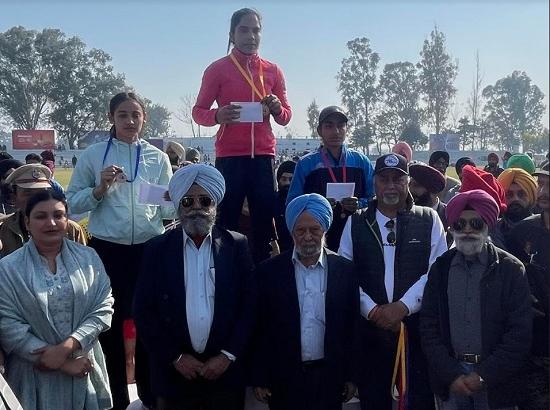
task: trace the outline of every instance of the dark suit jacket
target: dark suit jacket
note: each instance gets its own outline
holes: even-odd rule
[[[531,304],[528,283],[522,263],[512,255],[488,243],[489,260],[487,269],[482,275],[480,283],[482,358],[476,371],[485,381],[488,395],[489,405],[493,408],[513,407],[517,402],[515,384],[523,377],[518,373],[524,364],[530,347],[532,323]],[[464,373],[459,362],[454,356],[450,333],[448,297],[448,280],[451,263],[458,250],[454,248],[441,255],[431,267],[424,291],[420,316],[420,328],[422,345],[430,370],[430,377],[434,393],[445,399],[449,396],[449,387],[455,379]]]
[[[233,386],[244,386],[243,363],[255,322],[256,313],[257,291],[253,271],[253,265],[246,238],[240,234],[215,227],[212,232],[214,262],[215,268],[215,296],[213,321],[205,350],[201,355],[195,352],[192,346],[187,322],[182,230],[181,226],[162,235],[152,239],[146,243],[140,276],[136,287],[134,305],[134,315],[138,336],[143,342],[149,354],[151,370],[151,381],[153,393],[157,396],[170,397],[178,397],[188,389],[192,389],[194,382],[189,382],[175,370],[172,364],[182,353],[188,353],[203,361],[219,354],[221,350],[225,350],[238,357],[216,383]]]
[[[278,385],[295,385],[301,382],[302,372],[300,314],[294,267],[291,259],[293,251],[289,251],[259,264],[256,274],[259,285],[259,317],[258,323],[259,331],[257,344],[255,348],[253,378],[252,382],[253,386],[273,388]],[[324,341],[325,359],[330,377],[328,384],[339,389],[347,381],[355,381],[355,373],[352,365],[355,359],[357,326],[359,317],[359,289],[353,263],[327,249],[327,281],[325,305],[325,336]]]

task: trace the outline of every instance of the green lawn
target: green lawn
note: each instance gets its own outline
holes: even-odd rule
[[[67,189],[73,170],[72,168],[68,169],[58,168],[56,168],[55,173],[55,180],[60,183],[63,187],[65,189]]]

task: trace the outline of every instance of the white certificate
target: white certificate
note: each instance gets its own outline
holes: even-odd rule
[[[168,190],[168,186],[164,185],[159,185],[142,182],[140,185],[138,200],[139,204],[152,205],[158,205],[162,206],[173,207],[173,203],[167,200],[165,196]]]
[[[326,198],[332,198],[339,201],[345,198],[354,197],[355,183],[327,183],[326,188]]]
[[[232,105],[237,105],[241,107],[239,110],[240,114],[238,121],[241,122],[252,123],[263,122],[263,105],[259,102],[231,102]]]

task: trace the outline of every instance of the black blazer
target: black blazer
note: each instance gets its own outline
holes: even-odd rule
[[[257,341],[255,347],[252,385],[259,387],[270,387],[297,384],[303,376],[301,372],[301,343],[300,314],[294,267],[291,259],[293,251],[289,251],[259,264],[256,272],[259,288],[259,312]],[[325,358],[329,371],[331,386],[341,386],[347,381],[355,381],[355,373],[353,365],[357,348],[357,327],[359,316],[359,288],[352,262],[326,249],[328,267],[325,306],[325,337],[324,342]]]
[[[138,336],[144,344],[149,354],[151,370],[151,383],[153,392],[156,396],[171,397],[178,396],[193,386],[194,382],[189,382],[175,370],[172,364],[182,353],[189,353],[203,361],[219,354],[222,349],[234,354],[237,358],[217,382],[234,386],[244,385],[243,369],[242,363],[247,351],[250,337],[255,323],[257,292],[253,271],[253,263],[249,251],[246,237],[240,234],[215,227],[212,232],[214,263],[216,269],[214,311],[213,321],[205,350],[201,355],[195,352],[192,346],[187,322],[182,230],[181,226],[147,242],[145,248],[141,271],[136,288],[134,303],[134,315]]]

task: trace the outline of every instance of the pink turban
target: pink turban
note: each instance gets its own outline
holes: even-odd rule
[[[407,142],[403,141],[399,142],[393,146],[392,151],[394,153],[404,156],[407,160],[409,163],[412,159],[412,150],[410,146]]]
[[[487,225],[491,228],[496,224],[500,210],[498,205],[491,195],[489,195],[486,191],[479,189],[474,189],[469,191],[460,193],[455,196],[447,203],[446,214],[449,225],[451,225],[458,220],[462,212],[467,209],[472,209],[477,212]]]
[[[502,213],[506,212],[507,208],[506,199],[506,193],[504,189],[495,177],[491,174],[487,172],[470,165],[465,165],[462,170],[462,178],[460,192],[466,192],[471,190],[480,189],[485,191],[494,199]]]

